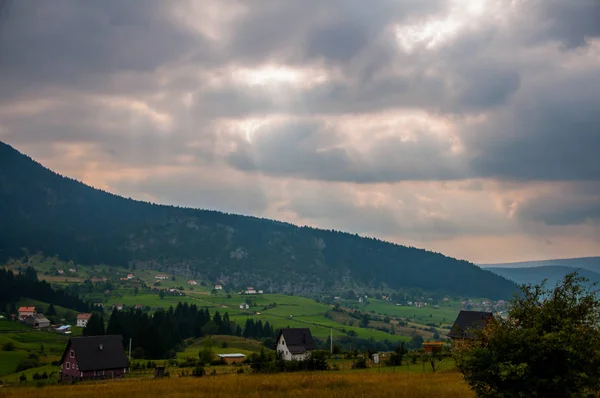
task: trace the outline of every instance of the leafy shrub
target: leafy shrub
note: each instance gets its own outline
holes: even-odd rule
[[[205,370],[203,365],[199,365],[195,367],[192,373],[192,375],[196,377],[200,377],[205,375]]]
[[[354,361],[352,365],[352,369],[366,369],[367,367],[367,362],[365,357],[359,357]]]
[[[7,343],[3,345],[3,351],[14,351],[15,349],[15,344],[12,342],[7,342]]]
[[[38,367],[40,365],[39,362],[39,358],[38,360],[29,358],[30,359],[25,359],[19,362],[17,365],[15,372],[16,373],[32,368]]]

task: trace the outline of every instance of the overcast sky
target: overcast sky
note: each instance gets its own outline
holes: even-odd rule
[[[437,251],[475,262],[497,262],[600,255],[600,2],[596,0],[202,0],[0,1],[0,138],[53,170],[114,193],[143,200],[261,216],[299,224],[352,232]]]

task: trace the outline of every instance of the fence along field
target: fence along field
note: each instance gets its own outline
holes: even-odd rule
[[[232,375],[195,377],[173,377],[159,380],[139,379],[126,379],[99,383],[89,382],[72,385],[56,385],[43,388],[27,387],[3,389],[1,396],[18,398],[49,397],[74,398],[87,397],[91,398],[104,397],[142,396],[147,398],[156,397],[174,397],[178,398],[198,396],[220,398],[242,397],[247,398],[306,397],[314,398],[327,397],[360,397],[371,396],[375,397],[448,398],[466,398],[475,397],[458,372],[447,372],[419,374],[415,373],[389,374],[368,373],[359,371],[342,374],[330,371],[326,372],[256,375]]]

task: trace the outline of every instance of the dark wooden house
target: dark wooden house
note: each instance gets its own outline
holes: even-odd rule
[[[494,319],[493,313],[491,312],[461,310],[448,335],[453,341],[470,340],[475,338],[474,331],[479,331],[486,327],[488,323]]]
[[[111,335],[107,336],[79,337],[74,337],[70,339],[65,349],[60,362],[61,369],[60,374],[60,381],[69,382],[76,380],[87,380],[111,378],[123,377],[126,373],[129,366],[129,362],[125,353],[122,336],[118,335]]]

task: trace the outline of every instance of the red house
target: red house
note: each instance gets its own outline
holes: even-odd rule
[[[70,339],[67,345],[60,361],[61,370],[59,380],[63,382],[71,382],[75,380],[90,380],[123,377],[127,371],[129,364],[123,344],[123,337],[120,335],[109,335],[107,336],[75,337]]]

